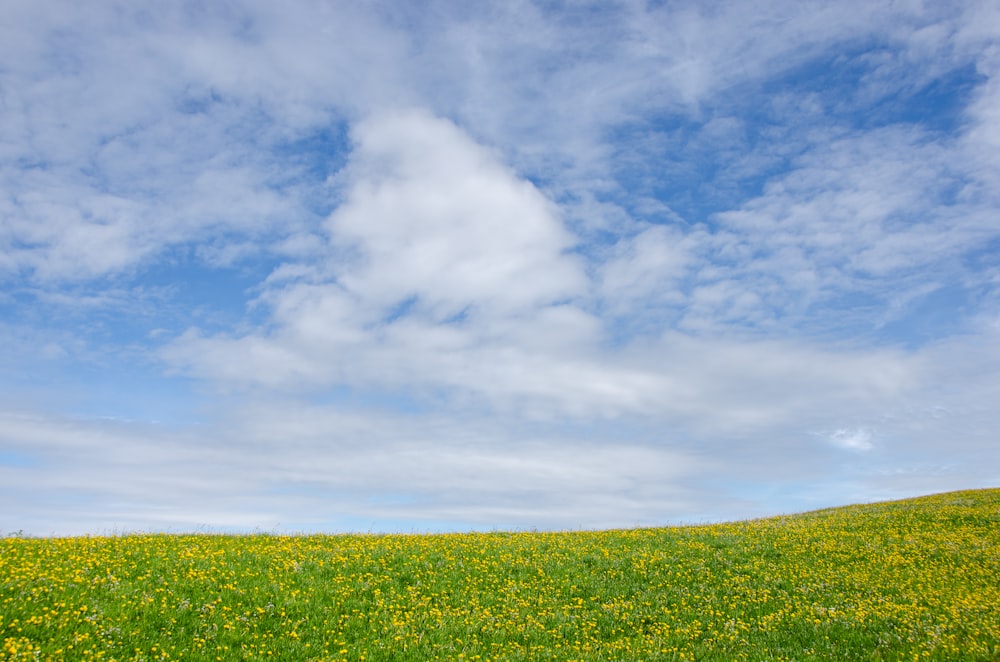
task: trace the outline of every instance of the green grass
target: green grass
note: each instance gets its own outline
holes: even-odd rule
[[[1000,490],[979,490],[723,525],[597,532],[310,536],[151,535],[52,539],[10,538],[0,539],[0,659],[207,660],[279,659],[293,660],[1000,660]]]

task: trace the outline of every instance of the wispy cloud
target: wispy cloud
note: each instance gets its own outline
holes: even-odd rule
[[[874,446],[871,432],[863,428],[857,429],[849,429],[843,428],[837,430],[830,434],[829,439],[835,446],[849,450],[862,452],[871,450]]]

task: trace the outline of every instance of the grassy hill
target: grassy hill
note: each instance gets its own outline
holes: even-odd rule
[[[903,501],[838,508],[791,516],[718,525],[596,532],[421,535],[271,536],[159,535],[35,539],[0,538],[0,659],[103,660],[857,660],[1000,660],[1000,489],[950,493]]]

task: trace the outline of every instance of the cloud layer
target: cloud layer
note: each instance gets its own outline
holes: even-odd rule
[[[999,176],[1000,14],[992,3],[971,1],[942,7],[919,3],[611,4],[468,6],[431,0],[406,11],[382,3],[298,2],[282,10],[257,2],[139,8],[8,2],[0,15],[0,367],[0,528],[45,534],[144,529],[417,530],[602,527],[740,517],[998,483],[995,404],[1000,358]]]

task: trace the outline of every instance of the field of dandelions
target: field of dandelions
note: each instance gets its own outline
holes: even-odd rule
[[[1000,660],[1000,490],[980,490],[729,524],[597,532],[418,535],[138,535],[62,538],[0,538],[0,660],[484,660]]]

